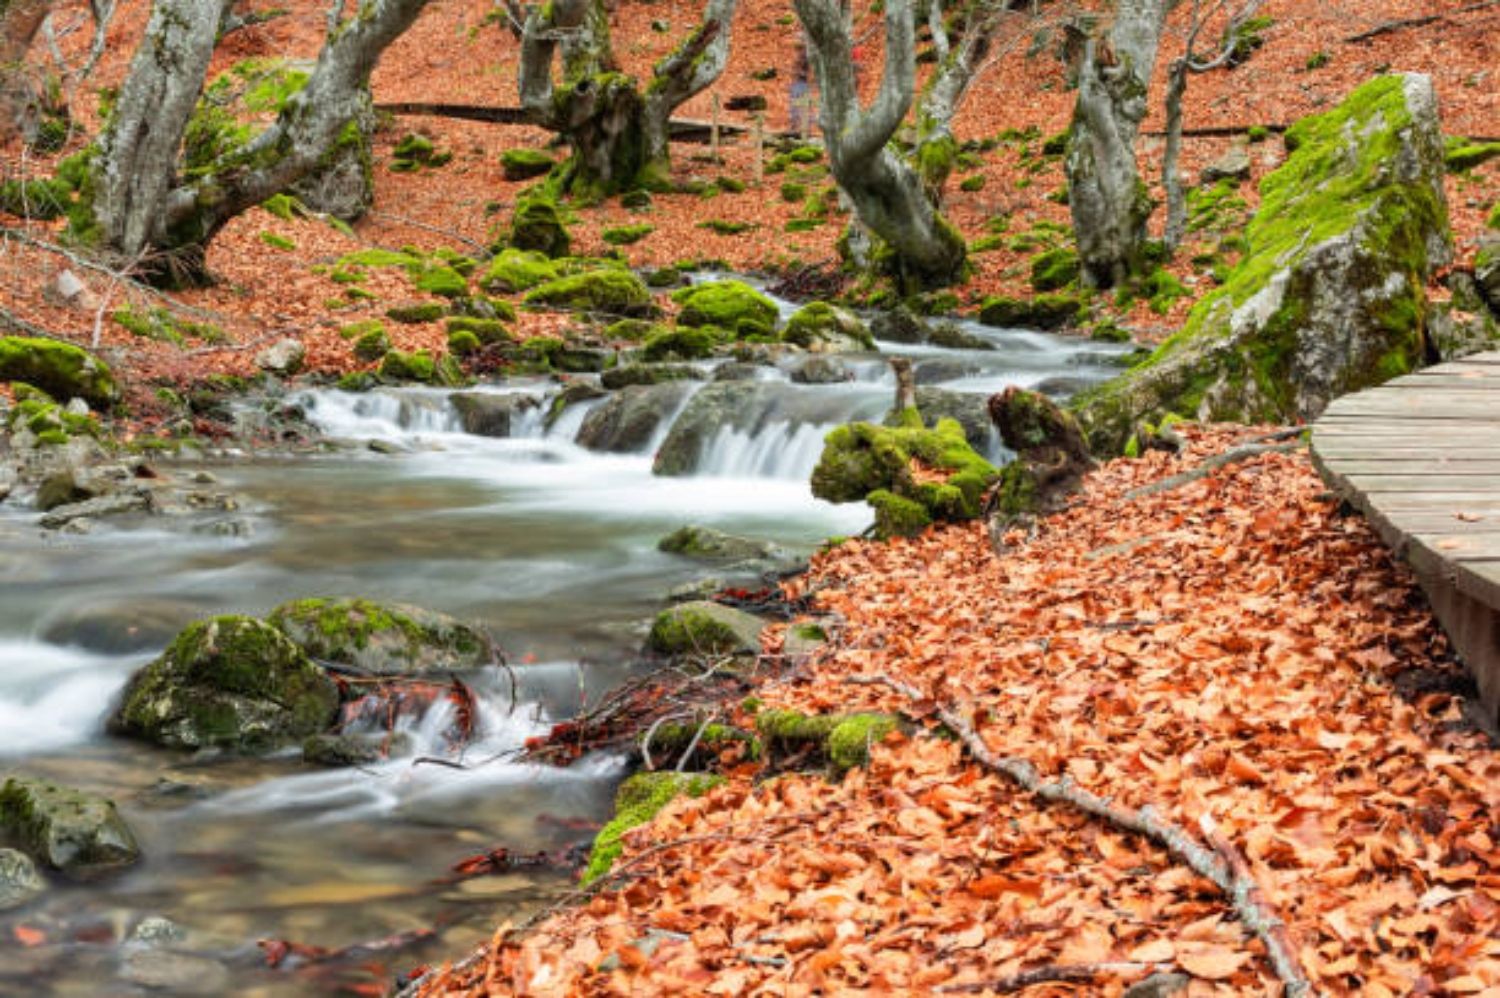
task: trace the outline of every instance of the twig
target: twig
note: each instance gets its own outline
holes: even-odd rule
[[[641,745],[643,760],[646,770],[653,771],[657,768],[650,753],[650,746],[655,733],[662,724],[688,715],[684,712],[664,714],[653,722],[646,732]]]
[[[999,755],[990,749],[970,723],[949,707],[937,705],[934,714],[957,735],[976,760],[1045,801],[1066,804],[1125,831],[1136,833],[1158,844],[1195,873],[1215,884],[1223,892],[1241,923],[1265,945],[1273,969],[1291,998],[1307,995],[1310,985],[1285,943],[1284,927],[1278,918],[1269,911],[1254,880],[1195,840],[1186,830],[1162,819],[1151,805],[1144,805],[1133,813],[1114,807],[1109,801],[1074,785],[1069,777],[1045,782],[1032,764],[1024,759]],[[899,693],[914,704],[931,701],[920,690],[884,675],[846,677],[845,682],[856,686],[881,686]]]
[[[1130,490],[1124,494],[1123,500],[1130,501],[1173,490],[1202,479],[1221,468],[1271,453],[1288,453],[1306,445],[1300,440],[1287,443],[1267,444],[1253,444],[1236,447],[1208,458],[1190,470],[1164,478]],[[1304,430],[1300,428],[1294,432],[1299,436]]]
[[[399,224],[421,229],[460,241],[482,252],[487,251],[487,247],[483,244],[467,237],[453,230],[436,226],[392,212],[372,210],[366,212],[367,216],[388,219]]]
[[[699,726],[682,755],[676,767],[676,773],[683,773],[686,766],[707,728],[717,717],[717,712],[710,712]]]
[[[1437,14],[1405,19],[1386,21],[1367,31],[1341,39],[1346,43],[1359,43],[1370,40],[1381,35],[1407,29],[1425,26],[1461,14],[1468,13],[1500,5],[1500,0],[1483,0],[1485,1]]]
[[[1088,982],[1104,976],[1122,976],[1150,971],[1158,974],[1171,969],[1170,965],[1132,962],[1106,962],[1097,964],[1049,965],[1034,968],[996,979],[960,984],[943,985],[934,989],[940,993],[975,993],[993,991],[1007,992],[1020,990],[1033,985],[1052,982]]]

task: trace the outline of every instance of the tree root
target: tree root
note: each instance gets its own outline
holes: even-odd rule
[[[1167,853],[1218,887],[1244,927],[1264,944],[1272,969],[1285,986],[1288,998],[1304,996],[1311,989],[1285,933],[1285,927],[1269,905],[1243,859],[1212,829],[1211,819],[1205,819],[1204,828],[1211,844],[1207,848],[1182,828],[1162,819],[1150,804],[1131,812],[1114,807],[1109,801],[1075,786],[1069,778],[1048,782],[1043,780],[1033,765],[1024,759],[998,755],[990,749],[970,723],[950,707],[936,706],[935,715],[956,734],[977,761],[1049,803],[1064,803],[1126,831],[1139,834],[1165,848]],[[882,686],[899,693],[915,704],[931,701],[920,690],[884,675],[846,677],[847,684],[862,686]]]
[[[935,991],[942,993],[1012,992],[1038,984],[1057,982],[1091,982],[1101,977],[1114,977],[1146,972],[1163,972],[1170,969],[1167,965],[1132,962],[1107,962],[1098,964],[1049,965],[1033,968],[1000,978],[972,983],[939,986]]]
[[[1173,490],[1207,477],[1216,470],[1270,453],[1289,453],[1306,445],[1299,439],[1288,442],[1252,443],[1236,447],[1208,458],[1190,470],[1161,479],[1128,491],[1122,496],[1127,502]],[[1256,439],[1265,440],[1274,440],[1280,435],[1300,436],[1306,428],[1297,427]]]

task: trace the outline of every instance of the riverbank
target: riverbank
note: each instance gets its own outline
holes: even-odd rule
[[[835,781],[795,772],[764,781],[743,770],[701,798],[678,800],[630,836],[605,890],[522,931],[505,924],[478,958],[426,978],[420,994],[673,992],[740,993],[766,986],[787,994],[862,988],[979,993],[1012,990],[1018,981],[1074,980],[1113,992],[1153,975],[1185,975],[1195,993],[1248,993],[1278,986],[1263,943],[1252,939],[1223,893],[1157,847],[1063,804],[1044,805],[983,765],[935,724],[940,709],[971,725],[988,749],[1130,810],[1147,806],[1195,839],[1208,822],[1259,887],[1263,913],[1284,920],[1292,954],[1314,987],[1332,993],[1477,992],[1500,985],[1500,860],[1488,819],[1500,803],[1500,754],[1463,712],[1470,690],[1412,581],[1360,520],[1343,515],[1301,453],[1266,453],[1167,490],[1143,490],[1254,433],[1223,428],[1189,432],[1185,454],[1113,462],[1091,476],[1083,499],[998,558],[979,527],[951,527],[883,545],[849,542],[815,559],[804,590],[842,625],[832,645],[787,679],[763,686],[733,719],[754,727],[748,710],[900,711],[915,727],[874,747],[870,765]],[[918,691],[914,701],[883,682]]]

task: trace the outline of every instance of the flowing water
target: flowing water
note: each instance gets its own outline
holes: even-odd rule
[[[763,410],[715,433],[687,477],[656,477],[650,467],[667,425],[637,453],[600,455],[574,443],[592,402],[573,405],[549,427],[542,418],[556,384],[521,379],[482,390],[531,394],[543,401],[502,439],[466,435],[444,391],[307,392],[294,399],[325,434],[350,443],[330,455],[294,460],[219,461],[204,465],[242,504],[235,513],[105,524],[88,536],[42,534],[31,511],[0,503],[0,772],[40,775],[114,797],[141,839],[145,860],[123,876],[99,885],[59,885],[24,909],[0,914],[0,994],[301,994],[383,980],[386,973],[465,951],[502,919],[523,917],[570,887],[568,874],[533,868],[456,883],[443,881],[452,862],[498,846],[527,853],[584,843],[608,811],[620,761],[591,757],[566,770],[519,765],[505,753],[627,678],[647,621],[671,588],[705,575],[705,567],[655,550],[657,539],[687,522],[710,525],[808,553],[826,536],[859,532],[870,520],[863,505],[833,506],[812,498],[806,482],[828,428],[847,419],[879,417],[894,389],[883,359],[851,358],[856,381],[833,385],[792,385],[785,371],[766,368]],[[101,721],[128,675],[153,656],[188,619],[218,612],[262,613],[288,598],[352,594],[425,606],[484,623],[516,664],[517,696],[503,673],[477,679],[481,733],[456,768],[401,758],[363,769],[315,770],[291,756],[261,760],[200,759],[105,737]],[[968,327],[996,349],[964,351],[881,345],[915,359],[919,381],[982,395],[1011,383],[1067,391],[1108,375],[1112,348],[1033,333]],[[267,970],[256,940],[279,939],[336,948],[416,930],[437,930],[426,943],[295,973]],[[144,918],[167,917],[186,933],[162,949],[128,941]],[[445,719],[438,709],[410,731],[415,756],[442,754]],[[169,467],[179,477],[203,469]]]

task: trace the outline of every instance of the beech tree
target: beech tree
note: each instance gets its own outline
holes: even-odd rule
[[[364,0],[346,17],[340,0],[329,11],[327,38],[306,84],[288,96],[273,123],[249,143],[229,150],[208,165],[186,171],[182,162],[184,136],[204,85],[207,67],[235,0],[155,0],[142,43],[136,52],[107,125],[91,155],[85,203],[73,215],[73,235],[131,264],[146,277],[173,282],[205,280],[204,257],[208,244],[229,220],[313,172],[367,110],[369,77],[382,52],[411,25],[428,0]]]
[[[517,0],[507,0],[511,26],[521,43],[519,90],[522,107],[534,124],[564,136],[574,151],[560,178],[565,189],[584,196],[604,195],[639,186],[661,188],[669,181],[669,121],[675,109],[719,79],[728,61],[731,23],[738,0],[707,0],[700,25],[671,53],[654,67],[651,81],[642,90],[635,79],[621,72],[613,52],[605,0],[556,0],[524,6]]]
[[[952,121],[987,56],[1003,5],[975,1],[956,18],[962,32],[956,44],[951,40],[940,0],[930,2],[928,20],[938,64],[918,99],[915,83],[916,52],[914,18],[910,0],[888,0],[885,7],[885,58],[879,91],[869,107],[862,107],[856,87],[850,27],[837,0],[794,0],[794,7],[808,37],[810,61],[820,89],[820,121],[832,175],[853,206],[858,221],[878,240],[871,261],[884,264],[907,290],[945,286],[962,278],[966,257],[966,241],[940,213],[942,191],[958,150],[950,129]],[[903,154],[892,143],[914,103],[918,103],[914,141]]]
[[[0,142],[19,134],[28,142],[33,140],[43,113],[43,96],[27,71],[26,56],[56,0],[0,0]]]
[[[1167,14],[1176,0],[1117,0],[1108,33],[1089,31],[1077,50],[1081,53],[1077,69],[1078,93],[1065,161],[1071,213],[1078,246],[1082,279],[1091,287],[1108,288],[1124,282],[1139,266],[1153,204],[1137,170],[1134,144],[1146,113],[1149,84]]]

